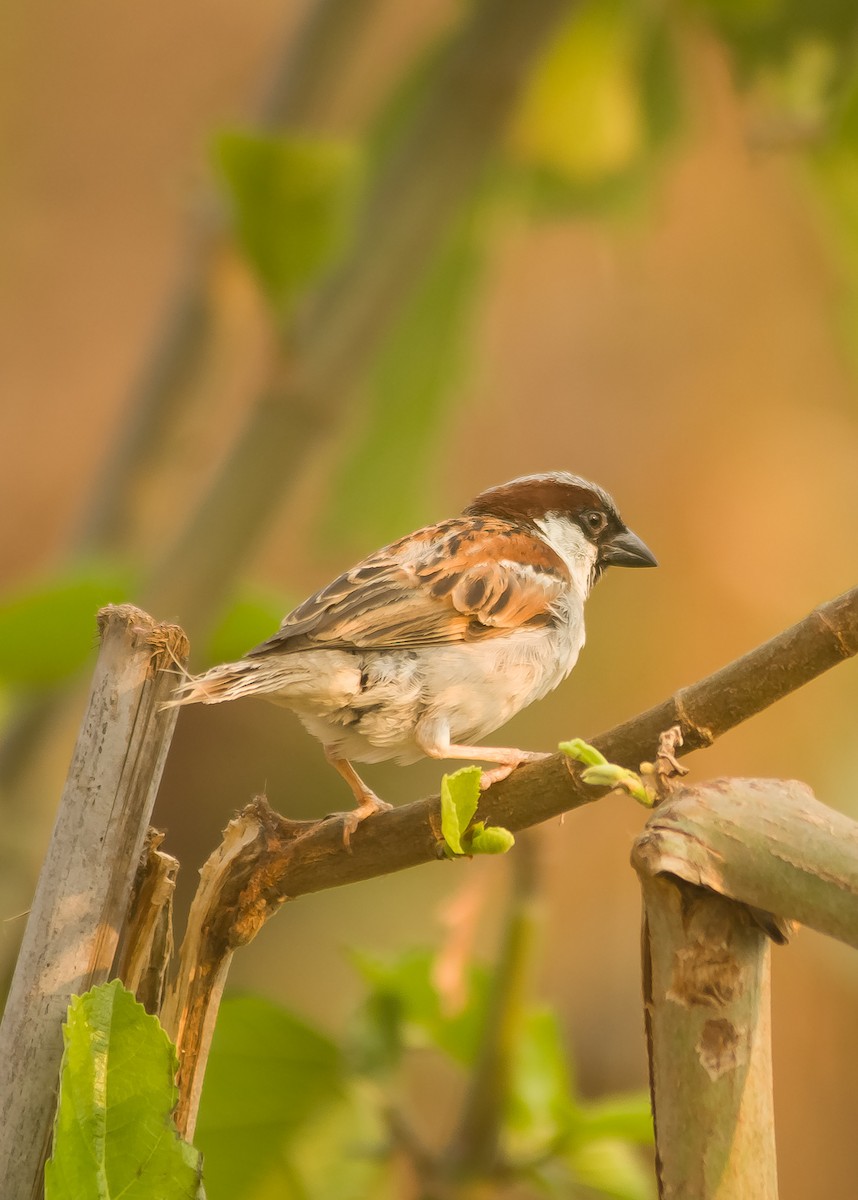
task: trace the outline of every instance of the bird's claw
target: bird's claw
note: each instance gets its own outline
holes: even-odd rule
[[[322,819],[326,821],[336,819],[341,820],[343,824],[343,844],[346,849],[350,850],[351,837],[361,823],[369,817],[378,813],[391,810],[394,806],[382,800],[373,793],[367,793],[355,809],[344,812],[336,812],[328,814]]]
[[[539,761],[551,757],[550,753],[534,751],[521,751],[513,761],[482,771],[480,781],[480,790],[485,791],[494,784],[506,778],[518,767],[522,765]]]

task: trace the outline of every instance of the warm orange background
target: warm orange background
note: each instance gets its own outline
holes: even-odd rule
[[[588,647],[570,683],[510,727],[509,739],[550,749],[562,737],[594,734],[725,662],[855,583],[858,539],[858,389],[837,324],[842,291],[835,241],[793,157],[748,149],[749,115],[717,46],[691,30],[684,54],[690,112],[647,210],[630,224],[507,221],[499,227],[468,377],[449,422],[426,519],[451,515],[482,487],[524,472],[564,467],[595,479],[613,491],[627,520],[660,557],[658,572],[610,572],[589,603]],[[0,463],[0,582],[7,586],[47,571],[61,559],[181,268],[187,228],[207,194],[206,141],[212,130],[250,114],[283,38],[300,18],[304,5],[251,0],[244,4],[50,5],[43,0],[9,0],[0,22],[0,131],[4,166],[0,206],[0,373],[3,397]],[[638,969],[638,894],[627,853],[644,816],[631,801],[611,799],[541,830],[546,869],[546,951],[540,987],[562,1013],[587,1094],[640,1085],[645,1072]],[[847,950],[802,931],[791,948],[774,952],[775,1077],[782,1200],[818,1195],[847,1200],[858,1192],[857,961]],[[433,867],[304,900],[279,916],[235,963],[234,983],[267,991],[333,1027],[345,1019],[355,991],[343,947],[396,947],[439,938],[438,908],[467,877],[483,873],[488,906],[498,903],[505,863]],[[156,813],[184,865],[186,887],[231,812],[264,786],[275,805],[296,816],[323,813],[348,799],[318,750],[286,713],[254,703],[183,713]],[[858,667],[848,663],[690,761],[695,777],[750,774],[801,777],[829,804],[853,811]],[[241,266],[225,246],[217,271],[223,336],[205,410],[175,450],[173,505],[187,505],[234,430],[259,366],[260,304]],[[254,565],[253,579],[299,598],[373,546],[357,544],[346,554],[308,543],[315,507],[339,458],[335,437],[314,459]],[[444,17],[446,5],[385,1],[331,103],[326,127],[342,132],[371,105],[389,66]],[[437,765],[370,768],[369,779],[388,800],[404,800],[436,789]]]

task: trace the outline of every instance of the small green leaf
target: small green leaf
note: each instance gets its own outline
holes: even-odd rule
[[[595,747],[580,738],[576,738],[571,740],[560,743],[558,749],[567,756],[575,760],[591,766],[596,766],[606,764],[607,760]]]
[[[478,822],[465,838],[466,853],[475,855],[482,854],[494,855],[507,853],[515,843],[515,838],[511,831],[499,826],[493,826],[485,827],[483,822]]]
[[[582,782],[594,787],[621,788],[646,807],[652,807],[652,800],[646,790],[639,776],[634,772],[615,764],[606,763],[586,768],[581,775]]]
[[[322,1034],[269,1001],[252,995],[227,999],[221,1007],[209,1059],[195,1138],[205,1158],[207,1200],[242,1200],[277,1157],[290,1146],[304,1125],[343,1096],[345,1065],[339,1048]]]
[[[274,136],[229,130],[215,139],[213,153],[216,165],[230,195],[237,238],[271,300],[279,309],[288,306],[300,289],[319,275],[346,237],[357,189],[358,157],[353,146],[343,142],[310,137]]]
[[[441,815],[442,833],[447,847],[455,854],[464,854],[462,838],[476,811],[479,803],[481,770],[477,765],[463,768],[452,774],[443,776],[441,783]]]
[[[72,999],[63,1033],[65,1045],[60,1081],[60,1095],[54,1133],[53,1154],[45,1169],[46,1200],[193,1200],[200,1195],[200,1154],[178,1136],[170,1116],[178,1098],[174,1078],[178,1063],[174,1049],[160,1025],[117,980]]]
[[[76,568],[30,588],[17,591],[0,600],[0,681],[15,688],[45,688],[68,679],[94,655],[97,645],[96,613],[107,603],[119,603],[129,599],[132,587],[131,573],[104,563]]]

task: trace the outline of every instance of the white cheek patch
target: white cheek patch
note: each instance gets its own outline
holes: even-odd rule
[[[536,520],[545,538],[564,561],[570,572],[573,582],[580,594],[586,597],[590,589],[595,569],[598,549],[585,535],[577,524],[569,519],[551,514]]]

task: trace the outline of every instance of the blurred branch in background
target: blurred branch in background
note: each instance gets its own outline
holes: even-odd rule
[[[149,499],[170,454],[172,438],[186,409],[197,399],[218,330],[213,319],[212,273],[224,222],[221,211],[208,198],[199,204],[182,273],[173,296],[166,299],[166,312],[147,361],[135,383],[117,439],[88,500],[78,536],[70,550],[71,560],[137,563],[145,547]],[[318,127],[348,56],[379,0],[316,0],[296,37],[287,40],[257,121],[258,129],[272,131],[287,128],[313,133]],[[14,789],[17,773],[35,753],[62,698],[54,691],[22,699],[7,722],[0,740],[0,785]],[[134,589],[127,578],[113,583],[115,601]]]
[[[237,575],[269,527],[285,495],[299,477],[309,449],[341,419],[402,308],[421,281],[463,203],[469,198],[513,111],[535,57],[570,6],[568,0],[545,0],[539,5],[520,5],[514,0],[480,0],[439,61],[416,111],[367,187],[351,246],[313,297],[296,314],[269,382],[212,488],[156,567],[143,590],[144,603],[156,611],[180,611],[192,637],[209,630]]]
[[[133,555],[140,542],[140,526],[146,515],[139,510],[145,482],[158,474],[174,428],[193,393],[194,377],[200,374],[216,331],[212,323],[210,286],[213,260],[223,228],[223,217],[208,201],[200,205],[182,277],[166,305],[167,313],[147,363],[134,387],[123,428],[90,498],[74,551],[80,556],[115,555],[126,558]],[[378,0],[318,0],[311,7],[304,26],[285,45],[255,125],[261,131],[291,130],[311,135],[321,126],[339,75],[378,5]]]
[[[306,301],[301,299],[342,239],[342,203],[337,154],[327,145],[292,140],[273,150],[274,168],[298,163],[283,185],[292,204],[267,231],[271,195],[250,191],[260,164],[253,142],[231,143],[245,158],[244,189],[235,194],[238,230],[251,261],[259,223],[274,241],[265,244],[262,279],[281,331],[268,383],[252,408],[244,429],[208,493],[183,527],[180,518],[170,527],[161,559],[154,567],[141,563],[135,593],[152,611],[177,613],[194,637],[210,631],[239,575],[308,461],[313,446],[342,420],[402,310],[422,282],[474,190],[521,93],[536,55],[569,7],[569,0],[546,0],[538,6],[520,6],[513,0],[480,0],[437,59],[402,126],[378,158],[343,257]],[[140,472],[157,481],[160,450],[176,417],[184,382],[202,361],[208,329],[205,318],[205,240],[166,339],[141,387],[129,430],[104,478],[82,545],[89,551],[132,549],[142,514],[134,508]],[[75,724],[63,718],[64,705],[49,694],[27,702],[12,720],[0,759],[0,777],[8,788],[48,795],[46,783],[26,788],[20,773],[50,763],[50,744],[64,742]],[[321,52],[329,74],[354,32],[354,13],[346,18],[349,35],[331,31],[349,5],[325,4],[283,72],[295,61],[304,80],[315,74],[308,59]],[[270,119],[286,120],[294,110],[309,116],[301,88],[284,86]],[[1,911],[16,911],[28,889],[18,854]],[[10,827],[24,820],[32,828],[31,800],[18,800]],[[292,236],[285,257],[277,258],[278,240]],[[306,228],[291,229],[289,220],[304,215]],[[272,154],[264,145],[262,167],[271,168]]]

